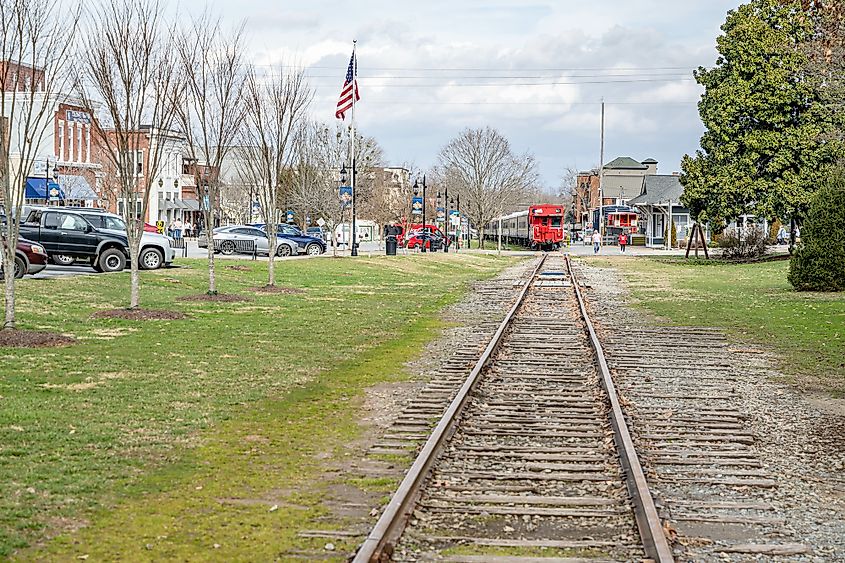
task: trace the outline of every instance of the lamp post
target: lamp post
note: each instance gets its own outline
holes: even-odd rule
[[[351,230],[350,234],[351,244],[351,256],[358,256],[357,227],[357,222],[355,202],[356,198],[355,187],[354,188],[356,171],[354,162],[352,167],[351,204]],[[349,176],[345,164],[341,167],[340,176],[341,185],[346,187]]]
[[[438,215],[440,210],[442,206],[442,199],[441,192],[438,190],[436,194],[435,209],[435,225],[437,225],[439,217]],[[446,245],[444,243],[444,250]]]
[[[59,171],[57,161],[54,164],[53,170],[52,170],[54,182],[58,185],[59,185]],[[59,193],[61,197],[62,193],[61,189],[60,188]],[[49,159],[47,163],[49,169]]]
[[[450,204],[456,204],[457,217],[459,222],[455,229],[456,239],[456,251],[460,251],[461,238],[462,232],[461,234],[462,218],[460,212],[460,195],[458,194],[455,199],[450,199]]]
[[[426,252],[425,238],[426,228],[426,178],[424,174],[422,184],[422,230],[423,240],[421,244],[421,252]],[[419,193],[419,185],[417,180],[415,180],[414,187],[414,196],[417,196]]]
[[[449,237],[450,208],[450,202],[448,194],[448,183],[445,188],[444,198],[445,208],[445,218],[444,216],[446,240],[445,243],[444,252],[448,253],[450,244]]]

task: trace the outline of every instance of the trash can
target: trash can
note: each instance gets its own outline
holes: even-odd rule
[[[397,237],[391,235],[386,238],[385,243],[385,249],[386,255],[391,256],[397,256]]]

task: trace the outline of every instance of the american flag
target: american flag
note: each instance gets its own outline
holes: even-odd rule
[[[357,85],[355,53],[353,52],[348,68],[344,84],[337,105],[336,114],[336,118],[345,119],[345,113],[353,106],[353,89],[356,103],[360,98]]]

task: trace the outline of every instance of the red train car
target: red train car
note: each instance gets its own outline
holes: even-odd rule
[[[485,235],[487,239],[496,240],[499,232],[499,224],[501,221],[502,237],[503,241],[528,247],[533,249],[552,250],[559,248],[564,239],[564,230],[563,226],[565,207],[559,204],[545,204],[532,206],[526,211],[522,211],[494,219],[487,227]]]

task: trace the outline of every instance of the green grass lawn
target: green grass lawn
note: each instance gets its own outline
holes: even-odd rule
[[[248,303],[183,302],[176,298],[205,291],[204,261],[184,260],[185,268],[143,274],[142,305],[149,308],[177,310],[190,315],[187,320],[139,322],[90,318],[95,310],[124,306],[128,301],[128,274],[24,281],[19,285],[19,328],[50,330],[77,336],[79,343],[63,349],[0,349],[0,556],[27,559],[158,560],[165,559],[270,560],[291,547],[308,548],[308,540],[296,539],[296,529],[321,516],[321,456],[341,455],[345,444],[361,432],[354,415],[365,386],[404,378],[402,365],[440,330],[435,312],[458,297],[468,282],[493,275],[514,260],[487,256],[442,254],[396,258],[324,259],[282,263],[277,269],[278,285],[301,289],[302,293],[256,294],[247,289],[265,283],[266,263],[240,262],[250,271],[233,271],[231,261],[218,262],[219,290],[250,296]]]
[[[623,271],[639,304],[651,312],[675,324],[720,327],[739,340],[755,343],[759,347],[776,353],[781,359],[781,369],[790,381],[806,389],[822,391],[838,397],[845,396],[845,294],[795,292],[786,280],[788,265],[785,261],[742,265],[668,258],[614,258],[591,259],[591,263],[612,265]]]

